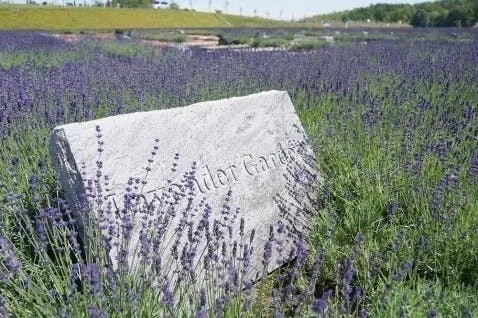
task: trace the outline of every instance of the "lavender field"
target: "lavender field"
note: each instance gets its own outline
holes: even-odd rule
[[[466,36],[450,37],[448,32],[427,37],[412,29],[408,37],[404,28],[400,39],[376,39],[365,44],[357,41],[310,50],[238,51],[224,49],[208,51],[197,48],[159,48],[133,42],[89,40],[68,43],[45,34],[30,32],[0,32],[0,316],[17,317],[348,317],[475,317],[478,313],[478,129],[478,29],[466,30]],[[61,189],[56,183],[48,152],[49,130],[60,124],[93,119],[117,114],[181,106],[196,102],[249,94],[271,89],[288,91],[316,152],[324,182],[310,236],[297,243],[295,258],[283,269],[253,286],[240,278],[250,253],[242,246],[242,253],[228,255],[227,259],[234,260],[243,267],[231,270],[231,262],[214,260],[221,273],[209,289],[194,291],[192,297],[178,297],[178,289],[164,281],[158,288],[147,275],[129,275],[111,270],[104,259],[106,247],[99,242],[91,250],[82,248]],[[267,259],[267,245],[264,251],[253,251]]]

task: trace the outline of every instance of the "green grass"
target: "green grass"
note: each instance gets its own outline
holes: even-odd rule
[[[225,14],[218,14],[219,18],[223,20],[228,26],[241,27],[276,27],[291,26],[295,26],[285,21],[281,21],[268,19],[257,17],[253,17],[241,16]]]
[[[204,28],[240,26],[255,27],[280,26],[287,23],[267,19],[210,13],[180,10],[127,9],[89,7],[79,8],[40,6],[36,7],[17,5],[0,5],[0,29],[33,30],[84,30],[128,28],[132,29],[145,28],[185,28],[200,27]]]
[[[427,154],[424,160],[421,174],[415,178],[405,175],[407,162],[414,159],[401,154],[407,147],[409,155],[440,139],[446,132],[440,132],[436,125],[436,118],[444,116],[448,109],[438,109],[433,113],[414,115],[424,121],[421,131],[413,133],[411,143],[401,137],[406,135],[407,122],[413,122],[413,103],[397,105],[388,100],[383,106],[383,117],[376,127],[370,129],[362,123],[361,117],[367,110],[367,105],[361,105],[346,117],[342,105],[324,96],[313,109],[301,109],[301,119],[315,142],[324,171],[330,172],[332,198],[317,219],[317,228],[313,231],[311,239],[318,246],[325,247],[327,251],[322,279],[333,281],[337,274],[335,266],[336,260],[351,255],[358,254],[356,266],[360,286],[375,292],[368,295],[369,309],[372,317],[396,317],[403,313],[412,317],[426,317],[431,310],[436,310],[444,317],[471,317],[470,308],[476,308],[478,249],[478,233],[475,228],[478,223],[478,202],[475,185],[467,176],[466,170],[456,172],[461,181],[458,191],[446,191],[443,195],[443,210],[450,214],[440,221],[434,214],[432,204],[445,175],[453,163],[443,163],[437,155]],[[456,139],[451,158],[463,158],[464,162],[470,159],[468,151],[477,146],[467,142],[460,143],[460,139],[472,141],[473,131],[469,127],[459,132],[460,137],[448,136]],[[375,79],[369,89],[380,96],[388,87],[394,87],[393,78],[397,79],[396,75],[382,78],[379,82]],[[445,87],[436,82],[422,95],[438,102]],[[414,269],[397,282],[390,278],[408,260],[413,260]],[[401,208],[393,220],[387,219],[387,207],[391,201],[401,202]],[[377,280],[366,274],[377,263],[388,263]],[[473,98],[468,85],[462,92],[458,89],[449,95],[450,100],[461,98]],[[359,231],[364,235],[364,242],[358,248],[354,239]],[[423,245],[417,244],[422,236],[427,238]],[[402,122],[395,125],[393,121],[400,118]],[[454,208],[458,210],[457,215],[453,215]]]

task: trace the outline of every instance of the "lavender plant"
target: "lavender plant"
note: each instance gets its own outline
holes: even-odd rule
[[[199,289],[193,299],[193,316],[238,315],[247,307],[251,316],[348,316],[476,316],[477,213],[478,207],[477,170],[477,80],[476,29],[457,31],[463,40],[450,39],[444,30],[401,30],[392,31],[407,40],[376,40],[364,45],[353,42],[347,45],[300,52],[283,51],[265,52],[246,51],[154,50],[132,50],[123,43],[103,43],[88,40],[80,43],[65,43],[42,34],[1,32],[1,56],[8,56],[0,66],[0,196],[1,202],[0,251],[0,312],[4,315],[28,317],[50,312],[52,316],[94,316],[127,314],[141,316],[168,315],[177,299],[173,283],[153,287],[140,278],[120,274],[109,265],[108,218],[108,204],[92,197],[105,211],[98,230],[87,234],[97,238],[92,246],[84,245],[76,220],[56,184],[47,153],[46,141],[50,128],[58,124],[135,111],[174,106],[271,89],[284,89],[288,91],[314,144],[325,182],[320,196],[322,203],[308,237],[303,238],[294,255],[296,261],[255,286],[259,292],[255,304],[242,299],[245,291],[240,288],[229,303],[214,298],[206,288]],[[149,263],[136,265],[151,270],[165,265],[151,256],[152,238],[144,233],[138,251],[150,257]],[[268,262],[270,248],[277,248],[277,232],[283,228],[276,224],[275,230],[264,250],[254,252]],[[90,194],[106,190],[107,176],[92,177]],[[248,260],[240,246],[225,246],[226,255]],[[131,179],[131,194],[138,194],[143,183]],[[188,261],[181,263],[182,250],[178,244],[177,261],[187,273]],[[129,229],[118,224],[112,227],[112,233],[128,233]],[[216,253],[222,259],[222,243],[218,242]],[[190,225],[184,225],[182,237],[187,238]],[[46,63],[48,55],[55,56],[55,63]]]

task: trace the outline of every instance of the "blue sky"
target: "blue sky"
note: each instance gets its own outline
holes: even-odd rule
[[[266,17],[268,12],[270,18],[281,18],[290,20],[293,17],[297,19],[318,14],[329,13],[335,11],[339,11],[366,6],[376,3],[406,3],[413,4],[427,1],[419,0],[377,0],[375,1],[365,0],[276,0],[228,0],[227,12],[233,14],[240,14],[242,8],[243,15],[254,15],[254,10],[257,10],[257,15]],[[192,7],[199,11],[209,11],[209,1],[213,10],[218,9],[224,12],[226,0],[174,0],[182,7],[189,8],[192,2]]]

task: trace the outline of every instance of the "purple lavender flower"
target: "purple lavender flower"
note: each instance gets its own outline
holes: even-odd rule
[[[341,311],[344,313],[350,313],[354,310],[353,308],[362,303],[364,297],[362,288],[354,282],[354,278],[356,271],[353,262],[349,259],[345,259],[342,268],[343,274],[343,278],[341,282],[341,294],[342,298]]]
[[[437,316],[437,312],[436,310],[432,308],[432,309],[429,310],[428,314],[428,318],[436,318]]]
[[[15,156],[11,159],[11,164],[13,168],[16,168],[19,164],[20,160],[19,157]]]
[[[12,255],[8,255],[5,260],[4,263],[5,267],[9,273],[14,274],[18,272],[21,268],[22,266],[20,262],[17,258]]]
[[[6,308],[6,302],[5,298],[1,295],[0,296],[0,316],[2,317],[6,317],[6,318],[10,317]]]
[[[361,308],[359,313],[359,317],[362,318],[366,318],[370,317],[370,315],[367,309],[365,308]]]
[[[208,317],[207,313],[205,309],[201,309],[197,312],[195,317],[198,318],[206,318]]]
[[[17,258],[13,249],[9,241],[4,237],[0,235],[0,262],[7,271],[0,273],[1,279],[2,281],[3,277],[7,280],[11,277],[16,274],[21,270],[22,266],[21,261]]]
[[[206,290],[203,288],[201,288],[199,295],[199,308],[201,309],[206,307],[207,301]]]
[[[102,288],[101,273],[99,269],[97,264],[92,264],[87,267],[88,276],[89,276],[90,289],[90,293],[93,295],[101,295],[102,293]]]
[[[255,229],[252,229],[251,233],[250,234],[249,242],[251,245],[253,241],[255,236]]]
[[[244,234],[244,218],[241,218],[240,221],[240,228],[239,235],[242,237]]]
[[[36,224],[35,228],[41,244],[41,247],[39,248],[43,249],[46,248],[48,241],[46,230],[46,227],[43,221],[39,218],[36,219]]]
[[[272,302],[274,310],[273,315],[274,313],[274,317],[280,318],[281,317],[285,317],[284,313],[281,307],[281,298],[280,298],[278,290],[275,288],[274,288],[271,293],[272,298]]]
[[[406,274],[410,272],[413,267],[413,263],[411,260],[407,260],[402,266],[400,266],[392,276],[392,279],[396,281],[401,280]]]
[[[122,235],[125,240],[130,240],[132,231],[134,228],[134,224],[130,216],[125,216],[122,221],[123,221],[122,227],[123,231]]]
[[[244,273],[247,272],[251,259],[251,250],[248,244],[244,244],[243,249],[242,261],[243,263],[243,271]]]
[[[401,211],[401,205],[400,203],[395,201],[390,201],[387,207],[387,217],[389,221],[392,221],[396,213]]]
[[[264,250],[262,263],[266,269],[270,262],[272,255],[272,242],[269,240],[265,242]]]
[[[36,175],[30,175],[28,179],[29,186],[34,190],[38,189],[39,183],[40,185],[40,180],[38,176]]]
[[[162,300],[164,304],[168,309],[172,311],[174,307],[175,303],[175,298],[173,293],[170,288],[169,283],[170,282],[166,279],[163,284],[162,289],[161,287],[162,296]]]
[[[98,308],[96,305],[93,304],[88,306],[88,312],[89,318],[106,318],[107,316],[107,314]]]
[[[238,245],[237,241],[234,241],[233,244],[232,253],[232,255],[235,259],[237,256],[237,251]]]
[[[223,297],[219,296],[216,300],[215,302],[214,311],[215,317],[219,318],[224,316],[223,315],[224,301]]]
[[[128,254],[129,254],[127,249],[122,248],[118,253],[116,257],[116,258],[120,264],[126,264],[127,260],[127,258]]]
[[[332,295],[333,291],[329,289],[319,298],[314,300],[312,304],[312,311],[318,315],[319,317],[323,317],[327,308],[329,299]]]
[[[473,177],[478,178],[478,155],[473,156],[473,157],[471,161],[470,168],[470,173]]]

